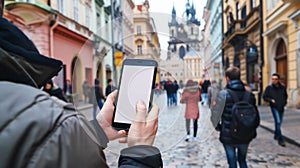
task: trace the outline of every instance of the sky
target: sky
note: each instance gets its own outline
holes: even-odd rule
[[[169,35],[168,23],[171,19],[171,13],[174,5],[176,12],[176,14],[179,20],[185,17],[183,14],[185,11],[185,6],[187,2],[187,0],[149,0],[151,16],[154,20],[159,37],[159,39],[162,51],[161,56],[162,60],[166,58],[166,56],[168,44],[167,42],[169,39],[168,35]],[[202,30],[205,24],[202,18],[203,12],[203,8],[205,7],[206,3],[207,0],[189,0],[190,4],[194,3],[194,6],[196,10],[196,18],[201,21],[200,30]],[[134,0],[134,1],[136,5],[141,4],[145,1],[143,0]]]

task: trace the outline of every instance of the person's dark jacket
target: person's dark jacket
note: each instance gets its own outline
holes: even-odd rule
[[[58,87],[58,88],[55,87],[52,80],[51,80],[43,87],[43,91],[47,92],[50,96],[54,96],[66,102],[67,102],[67,101],[63,93],[62,89]],[[48,84],[52,87],[50,89],[46,89],[46,85]]]
[[[175,87],[175,86],[172,82],[168,81],[167,81],[164,87],[168,95],[170,95],[174,93],[175,93],[176,88]]]
[[[273,84],[270,85],[266,87],[265,91],[263,95],[263,99],[267,102],[270,103],[270,106],[273,107],[277,108],[279,110],[283,110],[284,107],[287,103],[287,99],[288,97],[286,89],[282,84],[278,83],[278,85],[277,86]],[[275,103],[272,103],[272,99],[276,100],[275,101]]]
[[[107,85],[106,89],[105,90],[105,96],[107,96],[112,92],[117,89],[115,86],[111,85]]]
[[[244,84],[239,80],[231,80],[226,86],[225,90],[220,91],[217,97],[216,102],[216,106],[212,108],[212,121],[214,126],[220,129],[220,141],[225,144],[246,144],[250,142],[248,141],[242,141],[238,140],[233,137],[232,138],[230,127],[231,127],[232,117],[232,107],[234,103],[233,99],[229,92],[226,89],[228,89],[232,90],[238,97],[241,100],[245,90]],[[251,93],[250,103],[254,105],[257,110],[256,104],[256,100],[253,94]]]
[[[0,17],[0,71],[9,73],[10,77],[4,73],[0,74],[0,142],[0,167],[8,167],[12,168],[27,167],[107,167],[105,156],[102,149],[107,146],[108,139],[102,129],[96,121],[88,122],[80,113],[76,112],[74,106],[55,98],[40,90],[30,86],[40,87],[56,75],[61,68],[62,61],[47,58],[39,54],[31,41],[15,26],[6,20]],[[119,159],[121,163],[120,167],[146,167],[152,163],[162,166],[161,156],[157,148],[150,146],[135,146],[123,150]],[[144,156],[144,152],[148,154]]]
[[[95,120],[91,122],[87,121],[84,116],[76,111],[73,105],[50,96],[41,90],[21,84],[0,81],[0,104],[1,108],[0,113],[1,117],[0,122],[0,147],[1,151],[0,160],[0,167],[8,167],[12,168],[25,167],[104,167],[108,167],[103,150],[107,146],[108,140],[103,130]],[[150,146],[135,146],[122,150],[119,160],[120,167],[151,167],[148,165],[155,165],[158,167],[162,165],[160,152],[157,148]]]
[[[208,92],[208,88],[211,84],[212,83],[208,80],[204,80],[202,87],[201,85],[202,93],[207,93]]]

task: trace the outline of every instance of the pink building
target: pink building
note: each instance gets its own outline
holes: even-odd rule
[[[67,79],[71,80],[73,93],[79,95],[80,99],[82,96],[82,85],[84,80],[88,80],[89,84],[92,84],[93,79],[93,75],[92,71],[93,67],[93,53],[94,51],[93,44],[90,40],[93,34],[89,29],[84,26],[79,24],[72,19],[71,19],[59,14],[46,4],[40,3],[32,3],[14,2],[5,5],[6,9],[3,16],[13,23],[23,31],[33,42],[39,50],[41,54],[63,61],[64,67],[58,76],[54,80],[57,85],[63,89]]]

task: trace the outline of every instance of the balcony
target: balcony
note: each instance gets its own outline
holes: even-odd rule
[[[228,31],[224,34],[225,38],[226,39],[230,39],[236,35],[241,34],[245,34],[250,30],[256,25],[259,24],[260,19],[259,10],[260,7],[259,6],[255,8],[244,18],[245,19],[239,20],[234,21],[228,29]]]

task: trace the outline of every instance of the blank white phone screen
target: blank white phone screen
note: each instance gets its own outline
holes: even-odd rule
[[[144,101],[147,107],[148,112],[149,103],[151,94],[154,71],[154,66],[140,66],[128,65],[124,65],[122,75],[119,91],[116,110],[114,121],[120,123],[124,123],[131,124],[135,117],[136,111],[136,103],[140,100]]]

